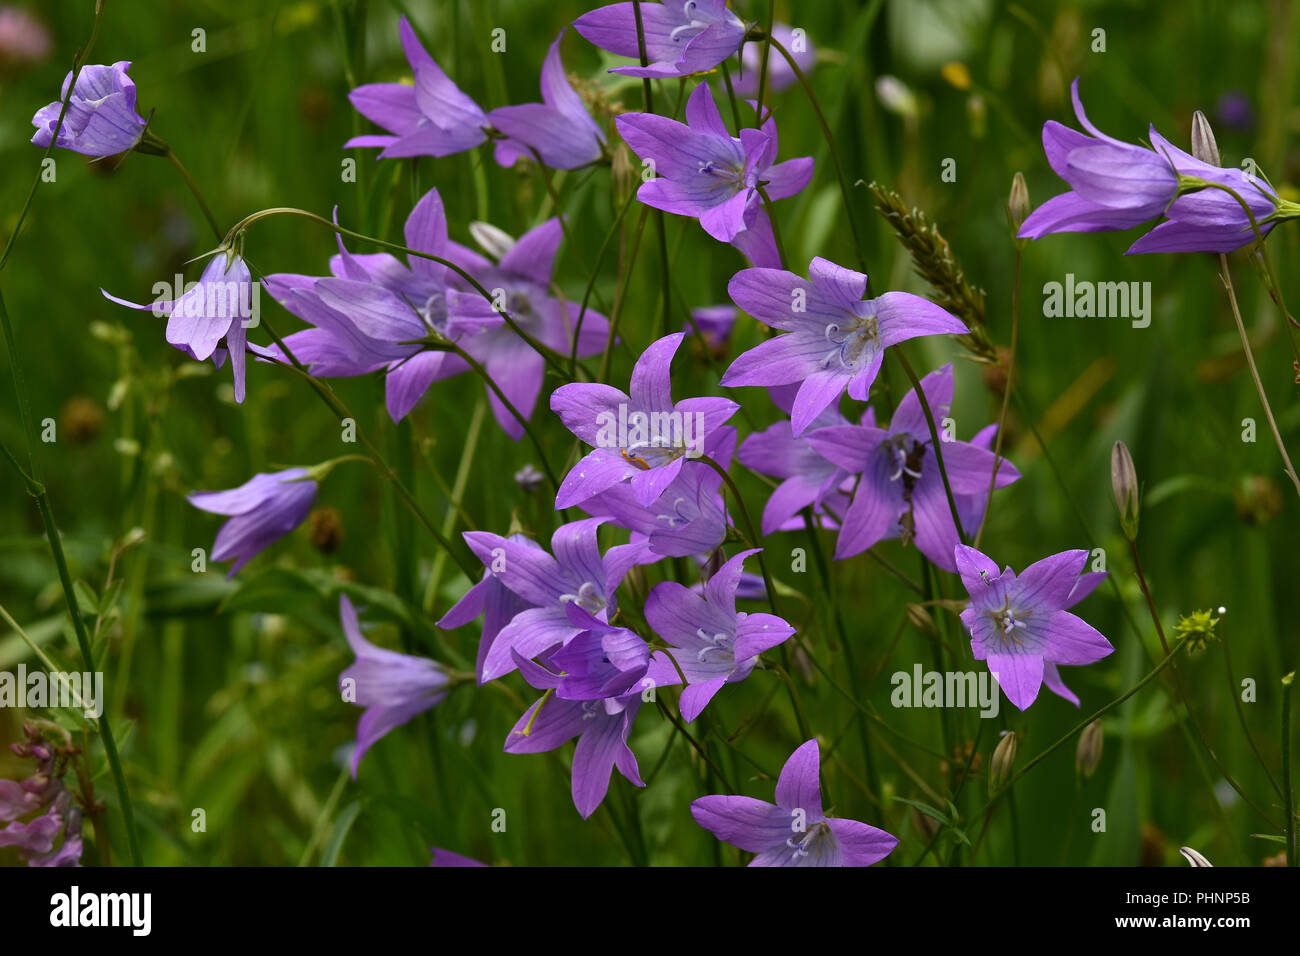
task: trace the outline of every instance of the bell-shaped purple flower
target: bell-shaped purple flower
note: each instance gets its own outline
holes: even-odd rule
[[[340,597],[340,616],[343,630],[357,660],[340,674],[340,688],[347,700],[365,708],[357,727],[357,741],[352,760],[352,774],[355,779],[360,761],[371,746],[387,733],[421,713],[438,705],[447,696],[450,679],[444,668],[434,661],[377,647],[363,637],[355,609],[346,595]]]
[[[552,555],[523,535],[507,537],[480,531],[464,533],[466,542],[494,579],[519,599],[509,620],[499,628],[485,624],[479,656],[479,684],[504,676],[516,669],[512,652],[529,659],[556,645],[565,645],[584,628],[573,624],[566,610],[571,603],[604,620],[617,609],[616,590],[644,549],[637,545],[612,546],[602,557],[596,536],[604,518],[589,518],[561,525],[551,538]],[[486,610],[502,606],[500,599],[488,604],[488,594],[478,595],[472,589],[438,624],[446,629],[471,620],[481,607]]]
[[[717,548],[725,539],[729,522],[721,492],[722,476],[713,468],[701,462],[686,460],[679,473],[650,504],[642,504],[631,482],[616,483],[598,495],[581,502],[579,506],[590,514],[608,516],[611,522],[632,532],[634,542],[644,543],[646,553],[636,563],[652,563],[661,556],[678,557],[705,555]],[[729,468],[736,441],[736,430],[729,425],[719,428],[709,455],[724,469]]]
[[[573,506],[623,481],[629,481],[640,505],[651,505],[677,477],[687,459],[710,455],[719,437],[716,432],[737,411],[738,404],[720,397],[691,398],[674,403],[671,397],[670,365],[684,335],[676,332],[652,343],[636,362],[630,382],[630,395],[604,383],[571,383],[560,387],[551,395],[551,407],[572,433],[595,449],[578,462],[561,483],[556,503],[557,510]]]
[[[760,129],[743,128],[738,137],[730,136],[707,83],[700,83],[689,97],[686,108],[687,124],[654,114],[634,113],[618,116],[615,122],[620,135],[644,163],[651,164],[656,177],[640,185],[637,195],[640,202],[670,213],[697,218],[706,232],[720,241],[731,243],[742,233],[756,225],[760,186],[772,201],[799,193],[811,179],[814,162],[810,156],[775,164],[779,142],[775,121],[769,116]]]
[[[914,391],[908,391],[900,402],[888,429],[871,426],[834,426],[809,433],[808,441],[819,454],[852,474],[861,475],[838,537],[835,558],[848,558],[889,537],[901,536],[905,544],[914,541],[918,549],[936,566],[954,572],[952,550],[960,541],[938,466],[925,415]],[[994,453],[966,442],[944,440],[940,450],[953,495],[987,496],[993,475]],[[951,363],[927,375],[920,384],[937,425],[948,413],[954,387]],[[997,470],[997,487],[1002,487],[1020,478],[1018,470],[1004,458]]]
[[[686,680],[679,704],[681,715],[688,723],[694,720],[723,685],[744,680],[753,670],[760,654],[784,642],[794,633],[794,628],[773,614],[737,612],[735,602],[745,559],[760,549],[738,552],[705,582],[703,596],[673,581],[662,581],[649,593],[645,608],[646,620],[656,633],[676,649],[670,653]]]
[[[483,110],[451,81],[420,43],[407,18],[400,19],[399,32],[406,57],[414,73],[414,84],[388,83],[363,85],[351,91],[349,99],[358,112],[387,131],[387,135],[368,134],[350,139],[344,147],[382,147],[380,158],[426,156],[443,157],[471,149],[486,141],[488,122]]]
[[[1000,572],[995,562],[974,548],[957,544],[954,554],[956,567],[972,600],[960,616],[970,635],[973,658],[984,661],[1010,701],[1023,712],[1034,702],[1045,680],[1054,691],[1078,705],[1077,699],[1060,681],[1056,666],[1090,664],[1110,654],[1114,648],[1096,629],[1066,610],[1094,589],[1104,575],[1082,575],[1088,552],[1083,550],[1068,551],[1047,557],[1024,569],[1019,576],[1008,567]]]
[[[869,866],[888,856],[899,841],[883,830],[852,820],[825,816],[820,789],[820,750],[815,738],[797,748],[783,767],[776,785],[775,804],[740,795],[700,797],[691,804],[691,813],[698,824],[719,839],[756,855],[749,866]]]
[[[731,387],[801,383],[791,409],[793,433],[798,438],[822,411],[835,402],[846,390],[852,399],[864,401],[879,371],[886,348],[915,337],[940,334],[963,334],[970,331],[962,321],[922,297],[902,292],[890,292],[866,300],[867,276],[818,257],[811,261],[807,280],[785,270],[749,269],[738,272],[729,282],[729,292],[736,304],[763,323],[789,334],[773,337],[738,357],[723,376],[721,385]]]
[[[763,431],[748,436],[740,446],[738,458],[748,469],[781,480],[764,507],[761,530],[764,536],[783,529],[806,507],[816,509],[850,477],[849,473],[821,455],[808,440],[808,435],[822,428],[851,425],[833,403],[812,419],[804,436],[795,438],[790,420],[780,420]],[[770,387],[769,392],[774,402],[787,414],[791,412],[799,385]],[[874,418],[864,418],[866,424],[874,425]]]
[[[88,65],[81,69],[69,100],[69,87],[73,84],[71,71],[65,78],[59,100],[40,109],[31,119],[37,130],[30,142],[41,148],[49,148],[65,99],[68,105],[55,145],[86,155],[99,158],[116,155],[134,148],[145,134],[146,122],[136,111],[136,87],[127,74],[131,65],[130,61],[120,61],[110,65]]]
[[[613,68],[610,72],[627,76],[659,78],[679,77],[710,70],[738,51],[746,33],[746,25],[727,7],[726,0],[666,0],[662,3],[640,2],[641,28],[648,64]],[[579,17],[573,25],[581,35],[596,46],[617,55],[640,60],[640,41],[633,2],[620,2],[595,9]]]
[[[247,265],[235,251],[222,249],[217,252],[205,267],[199,280],[174,300],[160,300],[150,304],[133,303],[100,290],[104,296],[117,304],[167,317],[165,337],[169,344],[199,361],[211,358],[219,368],[228,356],[231,362],[235,400],[242,404],[246,394],[245,377],[246,367],[247,329],[259,323],[259,289],[253,281]]]
[[[309,514],[319,486],[306,468],[294,468],[274,473],[259,473],[239,487],[223,491],[197,492],[188,496],[189,503],[202,510],[230,517],[217,533],[211,556],[216,561],[235,559],[228,576],[233,576],[259,552],[297,527]]]
[[[603,156],[605,134],[591,117],[565,72],[559,49],[563,31],[551,45],[541,71],[541,91],[544,102],[501,107],[488,114],[489,123],[510,139],[497,142],[495,160],[502,166],[512,166],[520,156],[532,158],[534,152],[546,166],[556,169],[570,170],[595,162]]]

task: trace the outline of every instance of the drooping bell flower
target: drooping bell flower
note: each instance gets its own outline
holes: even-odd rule
[[[598,161],[603,155],[605,136],[570,83],[559,54],[563,31],[551,45],[541,71],[541,91],[544,102],[500,107],[487,114],[491,125],[510,138],[497,142],[494,159],[502,166],[513,166],[520,156],[534,158],[534,152],[546,166],[556,169],[570,170]]]
[[[319,486],[307,468],[293,468],[279,472],[258,474],[239,487],[223,491],[197,492],[188,496],[189,502],[200,510],[230,516],[218,532],[210,557],[216,561],[235,560],[227,576],[233,576],[257,554],[272,543],[288,534],[308,517]]]
[[[145,134],[146,122],[136,111],[136,87],[127,72],[132,64],[128,61],[120,61],[110,65],[88,65],[81,69],[69,100],[69,87],[73,85],[71,71],[65,78],[59,100],[40,109],[31,119],[37,130],[30,142],[41,148],[49,148],[65,99],[68,104],[55,146],[97,158],[113,156],[135,148]]]

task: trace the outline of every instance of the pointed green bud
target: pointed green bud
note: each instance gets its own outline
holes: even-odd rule
[[[1084,729],[1079,738],[1076,751],[1076,772],[1085,779],[1090,778],[1097,769],[1102,755],[1104,734],[1100,720],[1095,720]]]
[[[1111,462],[1112,487],[1124,534],[1131,541],[1136,539],[1139,523],[1139,491],[1137,475],[1131,456],[1125,444],[1118,440],[1113,447]]]
[[[1006,208],[1007,216],[1013,239],[1017,236],[1021,227],[1031,211],[1031,204],[1026,182],[1021,172],[1017,171],[1014,176]]]
[[[1013,730],[1004,733],[994,751],[990,764],[988,779],[989,791],[990,795],[996,792],[1008,778],[1018,750],[1018,736]]]

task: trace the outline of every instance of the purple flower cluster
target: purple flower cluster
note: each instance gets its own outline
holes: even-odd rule
[[[71,761],[80,752],[71,745],[66,732],[52,725],[47,728],[24,724],[25,740],[9,746],[16,756],[36,760],[36,770],[22,781],[0,779],[0,824],[0,847],[17,847],[30,866],[41,867],[79,866],[82,852],[82,808],[62,781]],[[50,740],[51,734],[65,738],[60,741]]]
[[[618,135],[649,171],[635,194],[643,206],[695,219],[712,239],[733,245],[751,263],[728,277],[729,304],[694,311],[685,329],[655,339],[637,355],[625,391],[586,372],[548,391],[547,407],[578,443],[547,510],[580,509],[587,517],[563,515],[547,546],[522,529],[463,531],[476,579],[436,623],[447,632],[481,620],[474,674],[369,641],[350,597],[339,597],[340,624],[355,660],[338,677],[342,698],[362,709],[350,771],[383,736],[440,704],[460,685],[514,678],[540,692],[507,732],[502,748],[510,755],[553,751],[576,739],[571,768],[572,802],[585,819],[603,803],[614,771],[644,787],[631,734],[644,704],[675,708],[682,724],[713,723],[734,686],[769,668],[797,631],[776,609],[781,587],[764,566],[763,538],[789,531],[836,534],[835,559],[845,561],[894,538],[962,581],[971,600],[960,614],[973,648],[1016,708],[1027,710],[1043,685],[1078,706],[1057,668],[1095,663],[1113,650],[1106,638],[1070,611],[1105,575],[1085,572],[1086,551],[1064,551],[1013,573],[965,543],[984,518],[992,492],[1022,477],[993,447],[997,425],[960,440],[950,414],[956,386],[951,362],[934,369],[894,403],[877,383],[887,356],[912,339],[971,334],[968,323],[921,296],[899,291],[869,292],[868,276],[817,256],[804,276],[788,270],[775,238],[771,203],[800,193],[815,174],[811,157],[778,161],[779,137],[769,103],[753,104],[754,125],[729,131],[706,79],[685,100],[685,122],[647,112],[621,113],[607,134],[566,74],[556,36],[541,67],[541,101],[484,110],[439,67],[404,16],[398,30],[413,81],[359,86],[349,96],[357,112],[385,131],[353,137],[345,146],[380,149],[379,158],[444,157],[489,145],[502,167],[526,160],[557,171],[612,164],[609,138]],[[244,402],[247,353],[268,365],[300,363],[317,379],[382,375],[389,418],[404,420],[438,382],[469,372],[480,374],[495,422],[515,442],[528,435],[554,359],[612,354],[611,325],[604,315],[566,299],[553,279],[566,221],[548,218],[516,239],[483,222],[466,225],[484,254],[452,240],[442,195],[433,187],[414,204],[404,228],[403,255],[350,252],[340,235],[326,275],[273,273],[255,285],[236,226],[191,288],[149,305],[110,300],[166,318],[165,341],[197,361],[231,362],[236,401]],[[1086,133],[1048,122],[1042,135],[1049,164],[1072,187],[1025,219],[1019,235],[1122,229],[1166,217],[1129,251],[1227,251],[1252,240],[1238,203],[1213,185],[1229,186],[1246,198],[1265,231],[1289,213],[1280,199],[1252,177],[1196,159],[1152,132],[1150,150],[1105,136],[1087,120],[1074,85],[1075,111]],[[700,826],[766,865],[868,866],[888,856],[898,840],[864,823],[827,815],[816,737],[798,746],[778,775],[774,804],[738,794],[700,796],[689,809]],[[648,1],[604,6],[576,19],[575,31],[609,53],[645,62],[610,71],[647,80],[694,77],[739,58],[741,96],[784,90],[797,76],[782,57],[759,83],[759,43],[723,0]],[[255,475],[240,487],[190,494],[195,508],[225,517],[210,556],[236,572],[307,519],[326,474],[346,458]],[[61,783],[67,752],[33,735],[18,753],[39,761],[32,778],[0,782],[0,846],[18,845],[34,865],[74,864],[80,856],[80,811]],[[54,139],[61,100],[37,112],[34,142],[101,156],[137,147],[145,133],[124,62],[64,82],[68,114]],[[729,390],[764,386],[780,417],[740,439],[739,402],[715,394],[673,398],[672,370],[684,340],[698,332],[697,358],[730,359],[718,383]],[[261,287],[305,326],[267,347],[247,341]],[[735,462],[774,483],[755,533],[730,471]],[[803,72],[816,61],[800,30],[779,23],[772,31]],[[519,485],[538,497],[542,476],[529,465],[515,475]],[[435,847],[431,865],[483,865]]]

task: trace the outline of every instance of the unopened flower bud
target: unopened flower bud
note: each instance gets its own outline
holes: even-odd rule
[[[1006,208],[1007,217],[1013,238],[1017,236],[1021,227],[1031,211],[1031,204],[1026,182],[1021,172],[1017,171],[1014,176]]]
[[[1100,720],[1095,720],[1084,729],[1079,738],[1076,751],[1076,772],[1086,779],[1091,777],[1098,767],[1102,755],[1104,734]]]
[[[999,789],[1004,781],[1008,778],[1018,750],[1018,735],[1012,731],[1004,734],[995,749],[990,763],[988,779],[990,795]]]
[[[1113,492],[1125,536],[1131,541],[1136,539],[1139,523],[1139,492],[1136,471],[1130,454],[1125,444],[1121,441],[1117,441],[1113,448],[1111,460],[1111,475]]]
[[[908,621],[922,633],[937,635],[938,631],[932,616],[925,606],[915,603],[910,603],[906,605],[905,611]]]
[[[611,163],[611,173],[613,189],[613,198],[616,206],[621,206],[639,187],[641,183],[640,172],[630,150],[625,143],[619,143],[613,152]]]
[[[1212,128],[1202,111],[1197,110],[1193,117],[1191,137],[1192,153],[1195,158],[1216,167],[1222,165],[1217,145]]]

